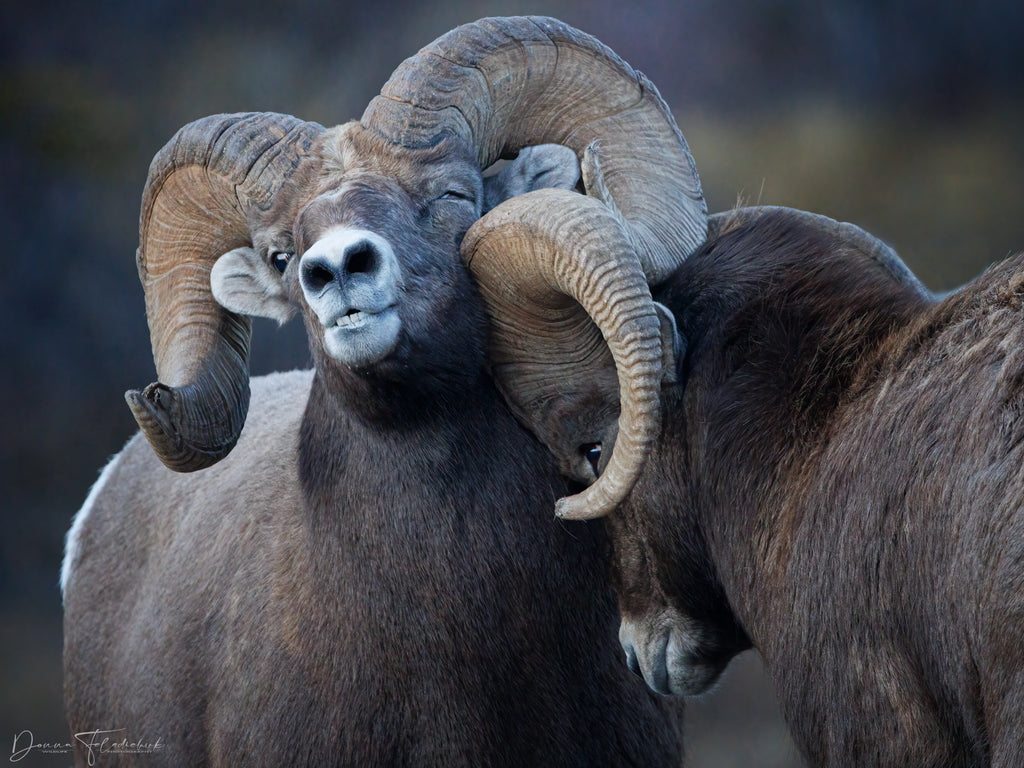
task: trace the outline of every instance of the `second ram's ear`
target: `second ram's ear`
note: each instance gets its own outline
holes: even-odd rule
[[[225,253],[215,263],[210,274],[212,293],[217,302],[226,309],[237,314],[273,319],[282,324],[289,320],[296,310],[291,301],[281,272],[261,257],[253,248],[243,247]]]
[[[679,334],[677,325],[673,314],[668,308],[659,302],[655,301],[654,306],[658,316],[661,328],[662,358],[662,386],[678,384],[681,382],[679,367],[685,356],[686,348],[685,339]]]
[[[580,164],[573,149],[557,144],[545,144],[522,148],[517,157],[498,173],[484,179],[484,213],[493,208],[505,200],[534,190],[548,188],[573,189],[580,179]]]

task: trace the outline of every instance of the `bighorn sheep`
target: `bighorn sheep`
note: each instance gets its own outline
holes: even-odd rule
[[[571,525],[550,519],[551,505],[567,489],[546,449],[516,422],[485,367],[486,315],[458,247],[487,200],[496,202],[517,184],[573,186],[581,165],[585,189],[642,250],[673,264],[703,240],[704,201],[689,152],[656,88],[596,40],[550,18],[488,19],[456,29],[401,65],[359,121],[331,129],[274,114],[216,115],[184,126],[154,159],[143,197],[138,258],[159,382],[125,395],[146,439],[137,435],[105,469],[70,531],[64,569],[66,705],[72,733],[115,728],[130,739],[161,739],[162,752],[143,756],[144,765],[667,765],[681,760],[680,708],[649,691],[622,663],[604,525]],[[247,314],[286,319],[297,306],[307,326],[316,371],[255,379],[250,399]],[[571,148],[569,168],[555,150],[527,152],[485,192],[482,171],[499,158],[548,141]],[[617,465],[582,495],[584,507],[614,505],[626,490],[615,478],[634,469]],[[621,432],[625,444],[652,416],[625,394]],[[659,326],[634,317],[625,294],[619,323],[626,338],[640,326],[655,344]]]
[[[666,377],[659,403],[663,421],[653,449],[621,507],[608,518],[615,549],[614,579],[622,615],[621,640],[629,663],[657,692],[695,695],[709,688],[734,654],[752,646],[763,655],[796,743],[811,766],[1024,766],[1024,315],[1024,255],[1012,258],[946,298],[929,294],[888,246],[851,225],[793,210],[753,208],[713,216],[707,241],[652,292],[663,318]],[[495,233],[511,243],[530,207],[563,193],[543,190],[503,204],[506,219],[465,248],[481,287],[498,317],[492,341],[514,367],[529,362],[536,388],[551,395],[544,412],[506,385],[522,419],[546,439],[567,470],[586,480],[583,454],[593,458],[614,439],[615,389],[579,396],[595,373],[511,340],[557,334],[530,305],[518,310],[499,297],[517,294],[549,307],[571,290],[545,288],[532,276],[534,256],[495,247]],[[553,239],[542,258],[577,259],[580,272],[591,268],[570,242]],[[625,256],[624,272],[636,273],[636,259],[624,238],[606,237]],[[605,375],[614,377],[615,366],[605,352]]]

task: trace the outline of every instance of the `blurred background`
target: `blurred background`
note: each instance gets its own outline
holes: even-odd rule
[[[655,82],[672,108],[696,158],[711,210],[730,208],[738,200],[800,207],[859,224],[892,244],[928,287],[942,291],[964,283],[994,261],[1024,247],[1024,141],[1020,127],[1024,109],[1024,5],[1017,0],[831,0],[449,0],[445,3],[335,0],[109,0],[89,3],[44,0],[0,6],[0,234],[10,247],[7,276],[0,284],[0,420],[3,430],[0,464],[0,756],[24,728],[40,742],[66,739],[61,703],[59,571],[64,533],[99,469],[136,429],[121,394],[154,378],[141,291],[134,264],[139,200],[151,157],[179,126],[216,112],[273,110],[330,125],[358,117],[398,62],[446,30],[481,16],[538,13],[556,16],[597,36]],[[719,689],[690,706],[690,766],[780,766],[797,764],[756,657],[748,654],[733,665]],[[308,355],[301,328],[256,324],[253,373],[307,365]]]

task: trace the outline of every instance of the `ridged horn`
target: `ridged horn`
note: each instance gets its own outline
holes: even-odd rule
[[[474,274],[492,320],[489,355],[494,378],[517,414],[536,429],[536,415],[550,409],[550,403],[567,398],[591,385],[592,378],[610,370],[609,352],[617,375],[620,406],[618,433],[612,455],[599,478],[581,493],[558,500],[555,514],[566,519],[590,519],[610,513],[631,490],[658,435],[662,370],[661,327],[641,265],[616,218],[599,201],[563,190],[540,190],[507,200],[473,225],[462,243],[462,258]]]
[[[474,148],[482,168],[527,146],[551,142],[566,145],[577,152],[587,193],[600,199],[618,220],[652,285],[661,281],[706,238],[707,213],[695,164],[675,121],[654,85],[596,39],[554,19],[543,17],[486,18],[450,31],[401,64],[363,114],[362,123],[393,142],[410,147],[432,146],[447,135],[458,135]]]
[[[141,390],[129,390],[124,396],[137,422],[162,462],[171,469],[184,472],[205,468],[220,460],[233,448],[244,424],[249,402],[248,358],[251,326],[249,319],[224,310],[214,299],[210,287],[210,269],[220,254],[252,243],[249,220],[270,205],[277,192],[309,152],[323,127],[271,112],[209,116],[186,125],[157,153],[151,164],[142,200],[137,267],[145,291],[147,316],[158,380]]]

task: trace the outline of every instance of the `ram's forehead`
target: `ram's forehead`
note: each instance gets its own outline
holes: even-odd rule
[[[366,129],[353,121],[329,130],[324,134],[321,147],[323,175],[348,174],[354,172],[371,172],[389,176],[396,176],[414,169],[460,165],[476,168],[475,154],[465,141],[451,134],[443,135],[434,145],[423,147],[410,147],[391,141],[373,129]]]

